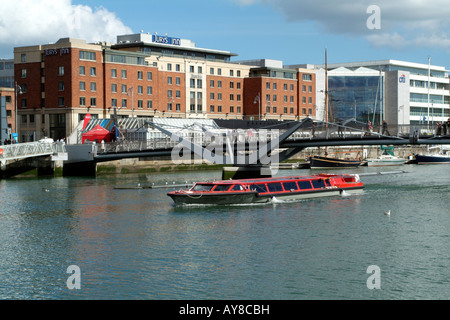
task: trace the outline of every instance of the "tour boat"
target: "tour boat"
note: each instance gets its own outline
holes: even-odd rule
[[[318,174],[307,176],[298,176],[267,178],[262,178],[235,180],[225,180],[209,182],[201,182],[195,183],[190,189],[169,192],[167,195],[171,197],[176,205],[185,204],[218,204],[222,205],[235,204],[265,203],[274,199],[281,200],[293,200],[329,196],[335,196],[340,195],[345,192],[348,194],[362,193],[364,186],[357,174]]]
[[[321,169],[325,168],[330,169],[334,168],[338,169],[343,168],[354,168],[359,167],[362,163],[363,162],[359,160],[355,160],[341,159],[333,158],[317,156],[313,156],[311,157],[310,158],[310,165],[311,169]]]

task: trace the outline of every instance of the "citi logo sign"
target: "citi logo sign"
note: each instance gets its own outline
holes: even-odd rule
[[[406,83],[406,78],[405,74],[402,74],[399,79],[399,83]]]

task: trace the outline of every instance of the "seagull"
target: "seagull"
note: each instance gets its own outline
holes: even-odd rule
[[[389,210],[385,212],[384,213],[384,214],[390,216],[390,210]]]
[[[42,191],[47,192],[51,191],[50,190],[46,188],[42,188]]]

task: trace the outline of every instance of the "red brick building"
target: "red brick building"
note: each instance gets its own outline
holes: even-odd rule
[[[19,128],[19,142],[32,141],[48,136],[54,139],[60,139],[69,136],[88,113],[94,118],[112,118],[116,109],[118,117],[159,117],[233,119],[259,119],[259,105],[254,98],[260,94],[261,100],[261,119],[296,120],[315,114],[315,76],[313,70],[283,69],[280,61],[276,61],[277,66],[260,64],[262,60],[231,63],[231,58],[237,55],[226,51],[199,48],[189,40],[141,33],[132,35],[118,36],[116,44],[99,43],[89,44],[82,40],[64,38],[53,44],[15,48],[15,79],[23,91],[18,100]]]

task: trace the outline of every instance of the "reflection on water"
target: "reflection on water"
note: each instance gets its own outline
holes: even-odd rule
[[[96,178],[17,179],[0,181],[0,199],[2,207],[0,214],[0,298],[5,299],[408,299],[412,298],[447,299],[449,292],[447,267],[449,263],[450,220],[448,214],[449,172],[446,166],[403,166],[404,174],[361,176],[366,188],[363,194],[297,201],[278,201],[268,204],[225,206],[175,206],[166,194],[171,188],[149,189],[116,188],[148,184],[163,185],[191,183],[197,180],[220,179],[220,172],[190,172],[144,175],[125,175]],[[81,290],[70,290],[66,287],[67,269],[71,265],[79,265],[81,272]],[[366,285],[367,269],[372,264],[381,268],[381,290],[369,290]],[[280,170],[277,175],[309,174],[309,170]],[[377,172],[375,168],[358,168],[357,173]],[[385,210],[391,210],[391,216],[383,215]]]

